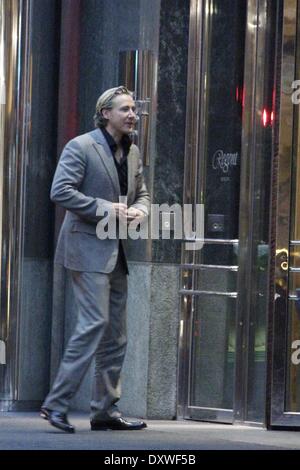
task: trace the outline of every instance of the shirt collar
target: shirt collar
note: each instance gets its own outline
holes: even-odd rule
[[[117,144],[114,139],[108,131],[103,127],[101,130],[110,148],[113,155],[115,155],[115,153],[117,149]],[[131,138],[127,135],[124,134],[121,140],[121,145],[124,151],[124,156],[127,156],[129,152],[130,147],[132,143]]]

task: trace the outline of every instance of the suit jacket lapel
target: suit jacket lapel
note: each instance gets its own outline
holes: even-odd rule
[[[104,165],[115,189],[118,195],[120,195],[120,189],[118,173],[115,164],[113,156],[105,138],[99,128],[91,132],[91,135],[95,141],[93,145],[95,149],[101,158]]]

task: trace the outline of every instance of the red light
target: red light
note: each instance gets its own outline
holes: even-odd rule
[[[272,126],[274,122],[274,111],[272,111],[271,113],[271,117],[270,120]]]
[[[262,123],[264,127],[267,127],[269,119],[268,113],[266,109],[264,109],[262,115]]]

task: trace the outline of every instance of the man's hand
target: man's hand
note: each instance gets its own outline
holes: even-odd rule
[[[115,211],[116,217],[124,221],[127,219],[127,210],[128,208],[126,204],[122,203],[114,203],[112,204]]]
[[[132,207],[128,208],[126,204],[122,203],[112,203],[117,218],[123,222],[125,222],[129,223],[133,220],[140,222],[145,218],[145,213],[139,209]]]
[[[145,213],[139,209],[132,207],[130,207],[127,211],[127,222],[134,220],[138,222],[142,222],[142,221],[145,217]]]

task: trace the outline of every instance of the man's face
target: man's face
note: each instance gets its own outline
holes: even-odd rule
[[[121,95],[117,95],[113,100],[113,107],[102,111],[103,115],[108,121],[107,126],[106,125],[107,130],[120,135],[129,134],[133,132],[136,121],[135,107],[135,103],[130,95],[123,94]]]

